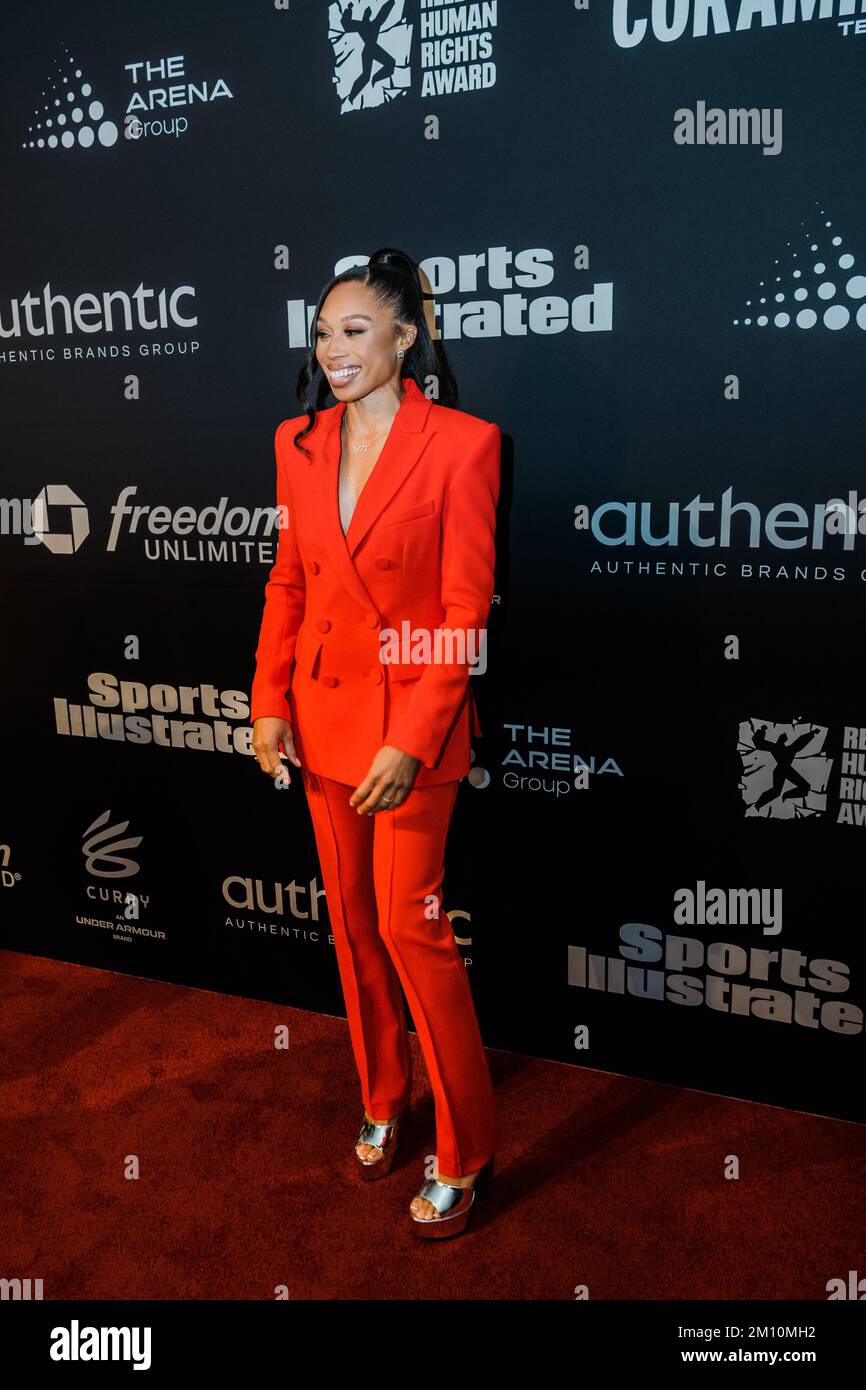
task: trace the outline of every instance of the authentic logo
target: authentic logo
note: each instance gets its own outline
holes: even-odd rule
[[[64,46],[63,58],[55,57],[55,72],[49,80],[49,89],[41,94],[46,99],[36,110],[22,145],[23,149],[87,149],[98,145],[109,147],[115,144],[119,135],[118,125],[105,117],[103,102],[93,97],[92,85]]]
[[[856,492],[849,489],[847,502],[839,497],[806,505],[789,500],[768,506],[734,498],[733,487],[727,487],[719,500],[704,498],[700,492],[687,501],[616,500],[595,504],[577,503],[572,511],[575,532],[588,532],[597,544],[610,548],[644,548],[645,559],[590,560],[589,574],[622,575],[640,580],[646,576],[672,578],[724,578],[732,575],[744,580],[800,581],[805,580],[845,582],[850,571],[841,564],[828,565],[809,563],[816,552],[852,552],[862,544],[866,530],[866,514]],[[774,559],[772,564],[750,560],[729,565],[724,559],[651,558],[653,548],[692,549],[702,552],[770,549],[779,552],[806,551],[806,556],[786,556],[784,562]],[[859,568],[852,573],[866,583],[866,569],[857,555]]]
[[[333,81],[340,99],[340,114],[381,106],[407,94],[412,84],[410,64],[414,26],[407,20],[404,0],[340,0],[329,5],[329,36],[334,56]],[[441,4],[441,0],[420,0],[418,60],[421,72],[420,95],[425,99],[484,89],[494,85],[496,78],[492,30],[499,21],[496,4],[460,3]]]
[[[758,291],[745,301],[746,316],[733,319],[734,326],[789,328],[792,324],[805,331],[820,323],[828,330],[838,331],[854,325],[866,331],[866,275],[856,269],[855,255],[843,246],[843,238],[833,228],[823,209],[818,209],[813,229],[807,231],[805,222],[800,222],[803,230],[796,250],[788,240],[784,256],[775,258],[768,278],[759,281]]]

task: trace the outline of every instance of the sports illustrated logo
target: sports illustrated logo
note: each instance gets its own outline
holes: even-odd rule
[[[221,99],[233,99],[234,94],[223,79],[191,78],[187,75],[185,55],[173,55],[153,60],[136,60],[123,65],[126,81],[133,87],[127,101],[123,130],[125,138],[135,140],[165,136],[178,138],[186,134],[191,122],[182,108]],[[36,108],[22,144],[24,150],[85,150],[111,147],[117,143],[121,132],[117,123],[106,117],[103,101],[94,98],[92,85],[65,45],[61,56],[54,59],[55,69],[41,95],[45,99]]]
[[[623,922],[618,929],[617,954],[605,955],[585,945],[567,945],[568,986],[685,1007],[691,1016],[695,1008],[703,1007],[742,1023],[747,1019],[804,1027],[814,1037],[820,1029],[841,1036],[862,1038],[864,1030],[864,1010],[849,997],[851,969],[845,961],[811,956],[796,945],[780,946],[774,951],[729,940],[708,939],[665,930],[645,922]]]
[[[574,281],[569,279],[562,294],[549,289],[556,278],[553,250],[537,246],[514,252],[506,246],[495,246],[481,252],[473,250],[458,256],[432,255],[419,262],[423,285],[434,297],[430,304],[437,336],[447,340],[469,338],[473,340],[556,336],[572,332],[583,334],[612,331],[614,284],[610,281],[593,282],[591,290],[576,295],[571,293]],[[303,299],[287,300],[288,347],[301,349],[309,347],[315,303],[306,305]],[[587,245],[576,245],[563,275],[574,271],[590,273],[590,253]],[[370,255],[352,254],[339,259],[333,270],[336,275],[353,266],[367,264]]]
[[[778,819],[801,819],[822,814],[827,810],[827,790],[833,761],[823,752],[828,729],[811,723],[778,724],[750,718],[740,724],[738,748],[744,775],[739,785],[748,816]]]
[[[685,36],[695,39],[754,32],[759,28],[776,28],[817,19],[837,19],[836,29],[845,37],[863,33],[862,22],[855,18],[866,11],[864,0],[709,0],[677,0],[673,4],[659,3],[655,0],[613,0],[612,13],[613,37],[620,48],[633,48],[650,35],[661,43],[669,43]]]
[[[337,0],[328,7],[329,37],[334,56],[333,81],[339,98],[341,114],[382,106],[409,93],[412,84],[411,63],[414,27],[406,17],[406,0]],[[485,89],[496,84],[496,68],[492,59],[494,30],[498,23],[498,2],[441,4],[441,0],[420,0],[418,61],[421,72],[420,97],[429,98]]]
[[[776,257],[767,278],[759,281],[758,290],[752,297],[745,300],[746,316],[732,319],[735,326],[789,328],[792,324],[807,331],[820,322],[824,328],[836,332],[854,324],[866,331],[866,274],[854,273],[855,255],[843,246],[843,237],[832,230],[833,224],[823,209],[816,209],[812,228],[807,230],[805,221],[801,222],[802,233],[794,251],[790,239],[782,258]]]
[[[141,746],[151,745],[175,751],[191,749],[200,757],[203,752],[252,755],[252,728],[249,722],[249,696],[242,690],[220,689],[204,681],[192,686],[174,686],[162,681],[147,685],[140,681],[121,679],[109,672],[91,672],[87,677],[89,703],[73,703],[57,695],[53,700],[56,734],[66,737],[107,740]]]

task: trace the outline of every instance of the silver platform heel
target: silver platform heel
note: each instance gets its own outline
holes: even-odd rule
[[[414,1233],[420,1237],[436,1239],[446,1238],[460,1234],[466,1227],[477,1197],[482,1199],[489,1193],[493,1179],[495,1160],[493,1155],[480,1171],[471,1186],[465,1187],[446,1184],[437,1179],[427,1179],[416,1195],[432,1203],[439,1213],[438,1217],[426,1219],[415,1215],[410,1209]]]
[[[385,1176],[390,1170],[393,1164],[398,1142],[398,1127],[402,1116],[398,1114],[391,1123],[382,1124],[367,1120],[365,1116],[355,1143],[354,1152],[356,1163],[364,1180],[374,1180]],[[357,1151],[358,1144],[365,1144],[379,1149],[382,1158],[363,1159]]]

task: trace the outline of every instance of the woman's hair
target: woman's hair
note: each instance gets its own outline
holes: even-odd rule
[[[392,248],[382,248],[371,254],[367,265],[351,267],[327,282],[321,292],[311,324],[309,349],[299,374],[297,390],[298,398],[308,417],[308,423],[294,438],[295,446],[309,457],[309,452],[300,442],[314,427],[317,412],[331,388],[316,358],[318,318],[326,299],[335,286],[348,281],[357,281],[369,288],[383,307],[392,310],[398,332],[409,325],[416,326],[416,338],[402,360],[401,378],[412,377],[423,392],[426,376],[435,375],[439,382],[438,403],[456,408],[458,400],[457,385],[440,341],[431,339],[423,302],[434,297],[423,288],[418,267],[404,251]],[[321,379],[311,392],[311,385],[318,372]]]

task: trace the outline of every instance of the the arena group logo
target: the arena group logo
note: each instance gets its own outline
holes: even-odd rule
[[[832,791],[834,816],[837,824],[866,827],[866,728],[844,726],[835,760],[827,751],[828,727],[812,721],[796,719],[785,722],[753,717],[740,722],[738,748],[742,768],[742,776],[739,786],[747,817],[780,820],[801,820],[826,815]],[[837,782],[830,788],[835,763],[839,769]]]
[[[328,6],[328,28],[333,57],[333,78],[342,114],[385,105],[412,92],[413,43],[417,35],[417,51],[414,58],[420,73],[417,92],[424,99],[484,90],[495,85],[494,32],[498,24],[497,0],[442,5],[439,0],[419,0],[411,8],[406,0],[336,0]]]
[[[114,103],[113,116],[107,113],[106,100],[96,92],[83,67],[64,44],[62,53],[54,58],[53,68],[26,129],[21,148],[33,151],[76,152],[111,148],[122,137],[134,141],[165,136],[180,138],[190,130],[190,110],[215,101],[235,98],[224,78],[190,71],[186,54],[139,56],[123,64],[124,95]]]
[[[595,777],[612,776],[623,779],[624,773],[614,757],[608,752],[601,754],[578,748],[574,731],[566,726],[534,725],[519,723],[501,725],[505,746],[498,762],[498,783],[504,790],[526,795],[548,795],[555,799],[568,798],[572,792],[589,790]],[[473,748],[467,782],[473,788],[484,789],[492,785],[493,777],[488,766],[478,762]],[[489,740],[490,752],[486,754],[486,763],[495,756],[492,746],[494,740]]]
[[[783,255],[775,258],[766,278],[760,280],[756,291],[745,300],[743,314],[733,319],[734,326],[808,330],[818,326],[834,332],[853,327],[866,331],[866,277],[862,263],[858,266],[854,251],[844,245],[843,239],[824,209],[816,207],[811,228],[801,221],[801,230],[794,242],[788,239]]]
[[[631,49],[650,37],[665,44],[684,39],[705,40],[709,37],[734,36],[751,33],[761,29],[784,32],[786,26],[828,20],[835,21],[834,27],[844,38],[863,34],[862,20],[857,19],[866,11],[864,0],[612,0],[612,33],[619,48]]]

